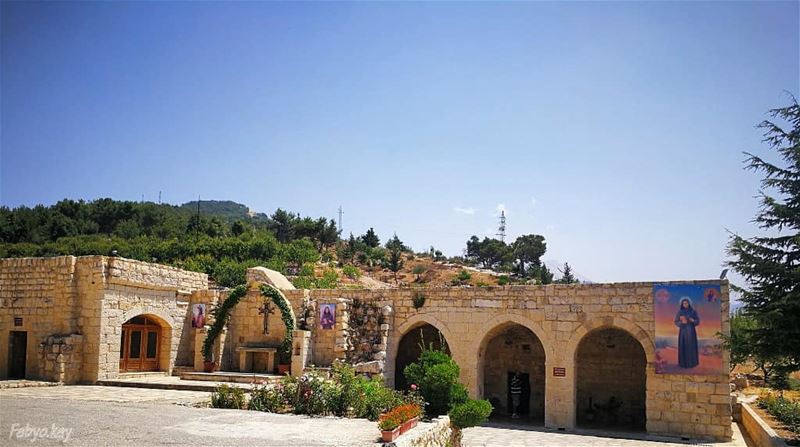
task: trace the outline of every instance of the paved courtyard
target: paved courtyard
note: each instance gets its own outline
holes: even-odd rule
[[[56,387],[0,390],[0,445],[22,446],[39,445],[162,445],[168,444],[210,446],[250,445],[275,446],[341,446],[345,447],[374,446],[379,435],[375,423],[364,420],[331,418],[312,418],[290,415],[281,415],[249,411],[200,408],[184,405],[208,399],[209,393],[201,392],[94,386],[64,386]],[[32,443],[34,431],[44,429],[58,433],[59,438],[41,437]],[[67,443],[62,441],[68,432]]]
[[[376,423],[358,419],[318,418],[247,411],[197,408],[191,405],[208,399],[209,393],[205,392],[95,386],[61,386],[57,387],[0,389],[0,444],[13,446],[48,445],[159,445],[168,444],[214,446],[238,444],[272,446],[340,446],[345,447],[378,446]],[[618,439],[590,434],[560,433],[533,427],[527,429],[501,423],[494,423],[490,426],[467,429],[464,435],[464,447],[496,447],[534,446],[573,447],[634,446],[667,447],[687,445],[640,439]],[[733,431],[739,442],[712,445],[716,447],[745,446],[737,429]]]
[[[593,431],[580,431],[576,433],[565,433],[548,430],[541,427],[523,427],[502,423],[489,423],[488,426],[469,428],[464,431],[463,441],[464,447],[531,447],[535,446],[552,447],[683,447],[689,445],[699,445],[693,442],[682,442],[669,438],[651,437],[643,435]],[[734,424],[734,440],[728,443],[699,444],[717,447],[747,447],[738,428]]]

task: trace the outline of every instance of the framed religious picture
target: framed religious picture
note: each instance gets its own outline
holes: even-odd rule
[[[322,304],[320,310],[320,325],[322,329],[333,329],[335,325],[335,320],[336,304]]]
[[[655,320],[656,374],[675,374],[708,375],[724,374],[722,341],[717,334],[721,332],[722,321],[721,306],[721,293],[719,284],[654,284],[653,292]]]
[[[192,305],[192,328],[203,328],[205,324],[206,310],[206,304],[202,303]]]

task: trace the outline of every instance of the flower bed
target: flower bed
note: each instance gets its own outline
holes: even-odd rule
[[[356,375],[352,366],[336,362],[332,368],[330,379],[317,373],[308,373],[299,378],[287,376],[274,386],[262,386],[254,388],[246,405],[236,400],[236,404],[230,404],[230,390],[224,385],[219,387],[212,395],[212,406],[228,408],[246,408],[250,410],[278,413],[289,413],[313,415],[332,415],[344,417],[363,418],[374,421],[382,414],[394,408],[407,404],[414,404],[423,409],[424,404],[419,394],[413,391],[403,393],[387,388],[380,377],[368,378]]]
[[[785,428],[792,436],[787,438],[787,442],[791,445],[800,445],[800,401],[792,400],[783,396],[779,396],[770,393],[760,396],[756,403],[759,409],[763,410],[783,426],[778,428]]]

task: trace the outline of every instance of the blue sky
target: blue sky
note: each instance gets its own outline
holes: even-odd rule
[[[344,206],[344,231],[359,234],[372,225],[384,239],[394,232],[419,251],[433,245],[451,255],[460,253],[468,236],[495,233],[498,208],[507,210],[509,237],[538,232],[548,239],[548,258],[569,261],[579,272],[595,281],[654,280],[716,277],[721,269],[728,229],[750,235],[759,176],[742,170],[743,150],[767,153],[756,128],[768,109],[788,103],[785,91],[800,94],[800,13],[798,2],[428,3],[2,2],[0,203],[7,206],[50,204],[62,198],[156,200],[160,190],[165,202],[180,203],[197,198],[235,200],[265,213],[281,207],[307,215],[335,217],[338,205]]]

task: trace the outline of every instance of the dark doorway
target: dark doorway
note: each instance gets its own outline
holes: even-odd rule
[[[640,342],[627,332],[617,328],[604,328],[591,331],[581,341],[576,352],[576,415],[577,425],[581,427],[607,429],[644,431],[646,426],[646,355]]]
[[[27,346],[27,332],[21,331],[11,331],[9,339],[9,379],[24,379],[26,374]]]
[[[515,422],[538,424],[544,422],[545,402],[545,353],[543,345],[535,334],[527,328],[515,323],[509,323],[496,328],[487,334],[482,358],[483,380],[483,388],[482,397],[490,401],[494,407],[493,417],[504,419],[512,415],[513,409],[510,391],[510,383],[513,372],[519,372],[521,380],[521,391],[518,415],[523,416]]]
[[[428,349],[443,350],[449,354],[447,342],[444,337],[437,328],[429,324],[425,324],[407,332],[402,338],[398,346],[398,350],[395,365],[395,389],[403,391],[407,390],[410,384],[408,384],[404,374],[404,370],[406,366],[418,360],[421,354],[423,345]]]
[[[520,378],[522,391],[520,397],[520,402],[516,413],[521,416],[525,416],[530,415],[530,400],[531,392],[530,377],[528,373],[520,373]],[[513,410],[511,390],[511,382],[515,372],[509,371],[507,374],[507,387],[508,391],[507,396],[507,407],[509,411]]]

